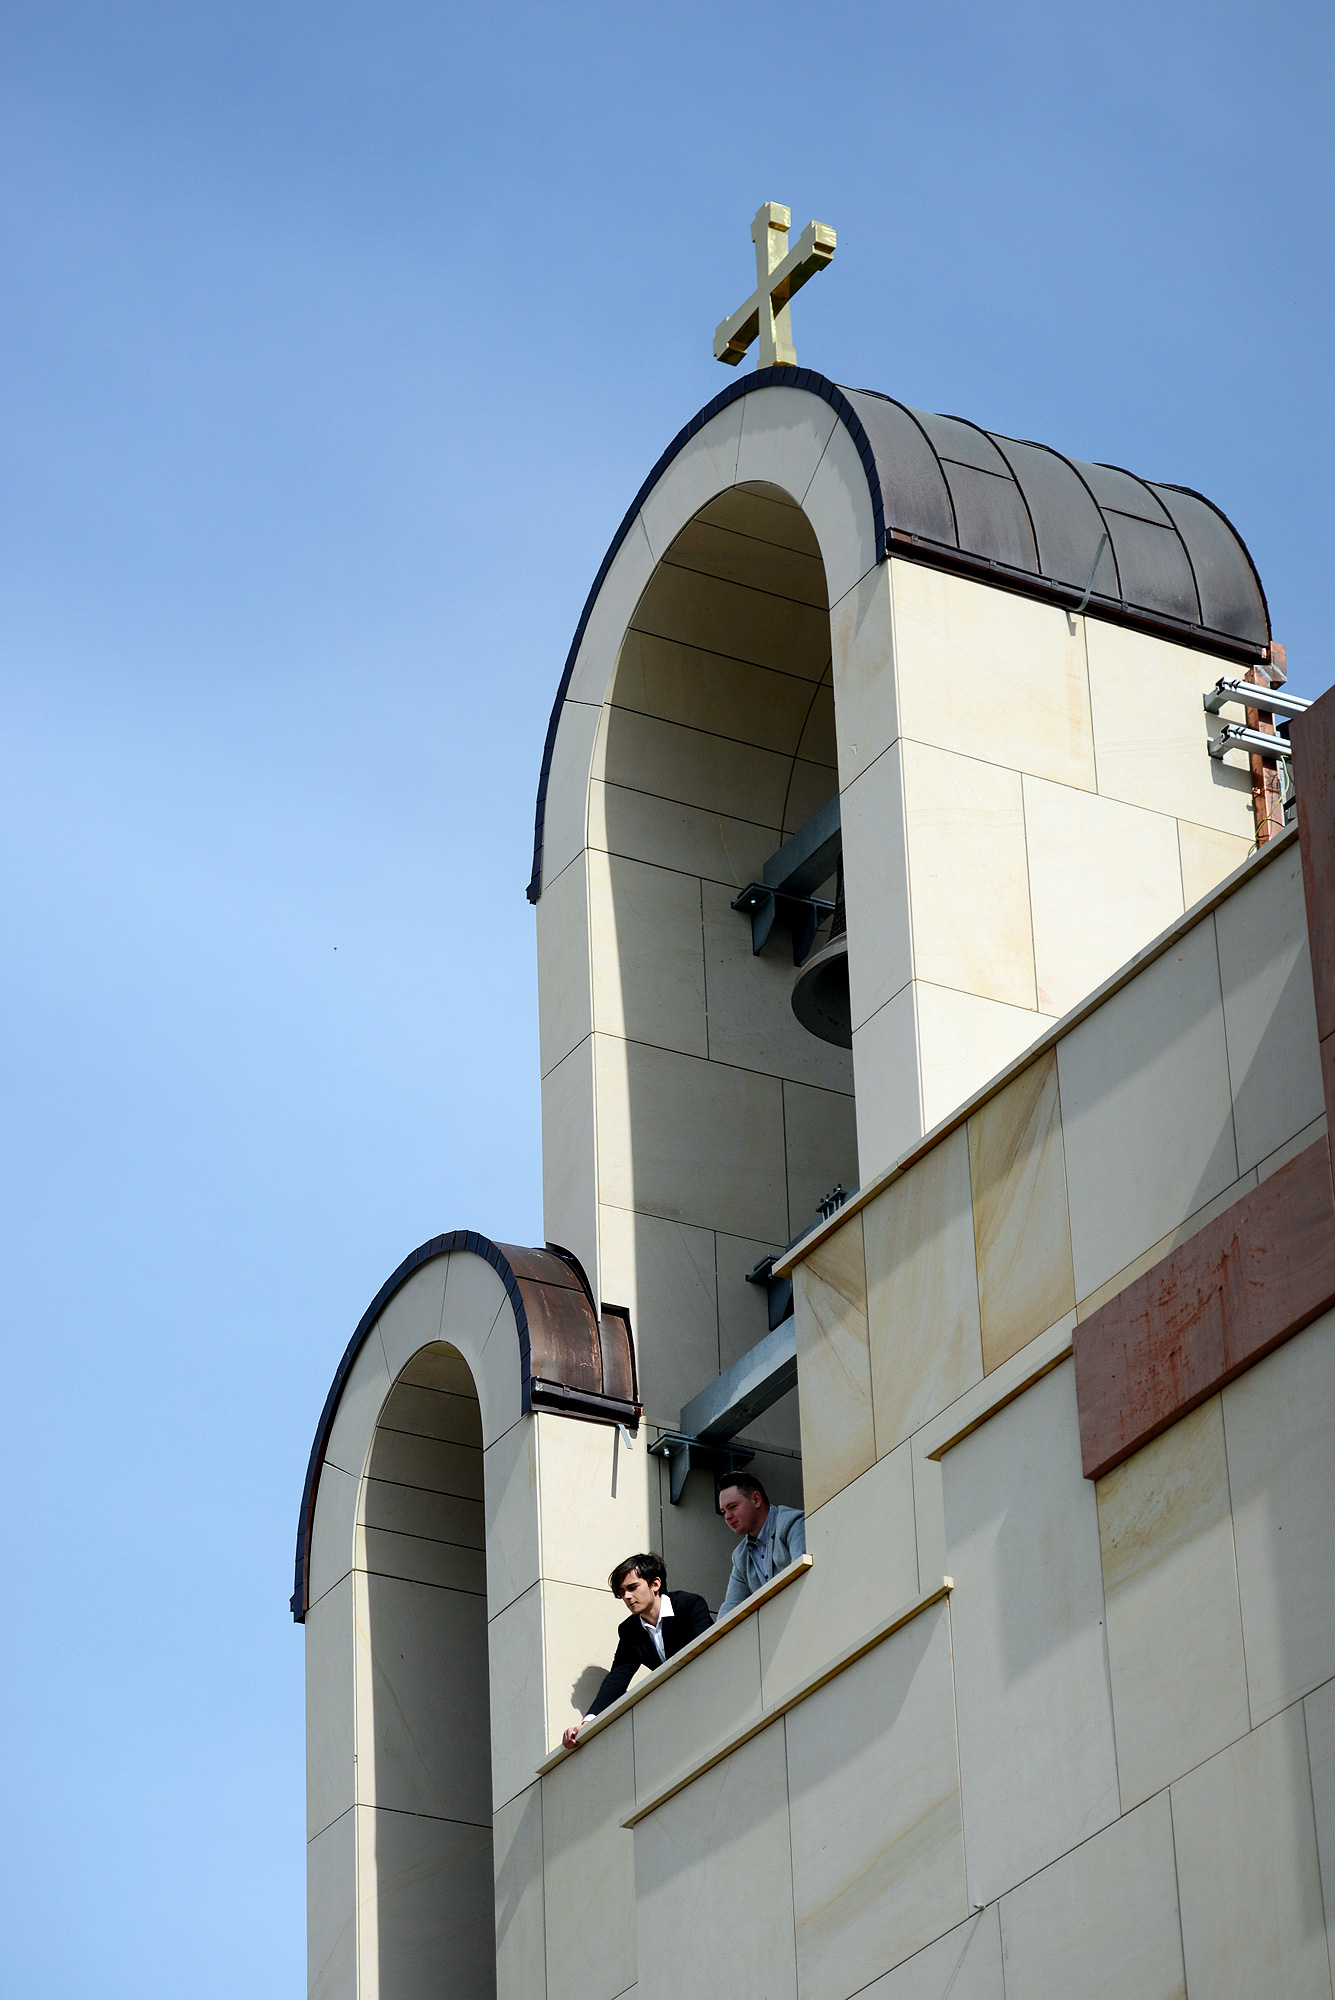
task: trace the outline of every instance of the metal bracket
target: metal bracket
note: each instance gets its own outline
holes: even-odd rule
[[[1238,724],[1225,724],[1218,737],[1208,745],[1208,755],[1218,762],[1231,750],[1286,760],[1292,758],[1292,749],[1287,737],[1277,734],[1273,735]]]
[[[699,1438],[676,1432],[664,1432],[649,1448],[650,1455],[666,1457],[669,1462],[670,1501],[672,1505],[680,1504],[688,1474],[694,1466],[716,1473],[740,1470],[754,1458],[754,1451],[725,1444],[703,1443]]]
[[[773,1274],[775,1256],[771,1254],[761,1259],[746,1276],[747,1283],[767,1286],[768,1326],[772,1333],[793,1313],[793,1282],[791,1277],[775,1278]]]
[[[733,902],[732,908],[751,916],[753,955],[760,955],[777,918],[792,931],[794,965],[801,965],[810,952],[819,923],[836,908],[834,904],[811,893],[835,873],[843,850],[839,795],[834,796],[763,864],[760,881],[749,884]]]
[[[786,895],[768,888],[762,883],[752,883],[733,901],[731,908],[751,916],[753,955],[759,955],[767,942],[777,918],[791,931],[794,964],[800,966],[809,953],[820,923],[825,917],[833,914],[835,903],[824,899]]]
[[[1237,678],[1221,677],[1212,689],[1203,696],[1203,705],[1207,712],[1218,714],[1225,703],[1236,703],[1263,712],[1292,718],[1303,714],[1312,704],[1306,699],[1288,694],[1260,683],[1252,683]]]

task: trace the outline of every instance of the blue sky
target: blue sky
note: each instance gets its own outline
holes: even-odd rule
[[[626,504],[671,434],[732,377],[711,359],[711,330],[754,282],[748,222],[765,198],[836,226],[839,256],[794,308],[799,359],[836,378],[1206,491],[1230,513],[1256,555],[1299,693],[1331,681],[1322,598],[1331,537],[1331,12],[1314,6],[1056,5],[625,7],[8,4],[0,21],[0,437],[0,700],[3,704],[4,1446],[10,1481],[10,1610],[0,1674],[7,1723],[0,1984],[25,1996],[285,1996],[304,1990],[302,1642],[286,1611],[297,1500],[312,1430],[336,1359],[369,1298],[409,1248],[444,1227],[541,1240],[533,919],[524,898],[541,736],[581,601]]]

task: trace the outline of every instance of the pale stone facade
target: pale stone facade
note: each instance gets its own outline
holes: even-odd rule
[[[1237,659],[891,552],[879,540],[864,462],[829,400],[786,382],[743,394],[700,426],[645,490],[588,610],[549,748],[538,907],[546,1230],[632,1318],[644,1419],[632,1444],[616,1427],[526,1407],[516,1295],[475,1248],[433,1253],[387,1297],[349,1364],[315,1472],[304,1589],[309,1701],[311,1993],[327,1996],[505,1995],[507,2000],[645,2000],[725,1991],[752,2000],[1307,1995],[1332,1996],[1322,1885],[1335,1881],[1335,1318],[1320,1318],[1096,1482],[1083,1476],[1071,1347],[1075,1325],[1326,1131],[1297,837],[1254,850],[1250,773],[1210,757],[1202,695]],[[576,1752],[553,1752],[607,1665],[621,1613],[605,1578],[629,1550],[661,1548],[673,1582],[720,1601],[731,1544],[700,1472],[675,1506],[650,1441],[766,1331],[764,1293],[745,1274],[767,1252],[794,1274],[799,1387],[746,1433],[773,1497],[806,1505],[809,1558],[590,1726]],[[733,900],[779,844],[837,792],[842,812],[853,1050],[809,1037],[791,1013],[792,955],[755,955]],[[813,1231],[817,1201],[837,1180],[859,1192]]]

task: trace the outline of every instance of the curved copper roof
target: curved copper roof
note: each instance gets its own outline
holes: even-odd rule
[[[299,1512],[291,1609],[295,1622],[303,1622],[309,1603],[309,1553],[319,1482],[334,1421],[353,1364],[385,1307],[423,1264],[459,1251],[477,1255],[494,1267],[508,1295],[517,1331],[523,1412],[545,1409],[590,1421],[638,1426],[641,1410],[629,1313],[625,1308],[603,1304],[599,1313],[586,1275],[575,1254],[552,1244],[540,1249],[497,1243],[475,1231],[460,1230],[442,1234],[417,1247],[394,1271],[364,1312],[340,1360],[322,1410],[309,1457]]]
[[[1046,446],[990,433],[967,420],[919,411],[877,392],[842,388],[812,370],[776,366],[733,382],[676,435],[635,496],[596,576],[570,649],[549,724],[538,790],[530,902],[540,898],[546,788],[560,713],[588,618],[612,561],[646,497],[685,443],[736,398],[774,385],[805,389],[831,404],[859,453],[867,480],[879,559],[894,555],[943,567],[1073,609],[1087,596],[1090,613],[1249,664],[1261,661],[1271,636],[1266,598],[1249,552],[1231,522],[1212,502],[1189,488],[1143,479],[1123,469],[1071,459]]]

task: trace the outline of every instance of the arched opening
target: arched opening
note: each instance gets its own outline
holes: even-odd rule
[[[603,1284],[612,1297],[635,1292],[641,1391],[647,1415],[660,1426],[676,1426],[682,1406],[771,1332],[769,1291],[752,1273],[816,1220],[823,1197],[857,1182],[857,1147],[851,1052],[809,1032],[794,1013],[794,932],[780,919],[756,953],[749,914],[733,906],[779,848],[838,796],[829,600],[820,546],[804,511],[778,486],[749,482],[710,499],[674,538],[644,589],[622,641],[594,764],[589,833]],[[705,1482],[692,1481],[693,1505],[663,1507],[665,1553],[672,1569],[674,1542],[691,1570],[678,1581],[703,1589],[730,1549]],[[794,1389],[744,1431],[772,1497],[801,1505],[800,1435]],[[837,879],[808,886],[819,903],[834,906]],[[822,949],[832,921],[827,911],[803,956]]]
[[[356,1733],[359,1807],[359,1956],[364,1982],[375,1976],[379,2000],[417,2000],[426,1992],[445,2000],[492,2000],[496,1985],[492,1862],[492,1812],[482,1420],[473,1375],[457,1348],[438,1342],[420,1349],[398,1376],[380,1412],[361,1485],[357,1519]]]

